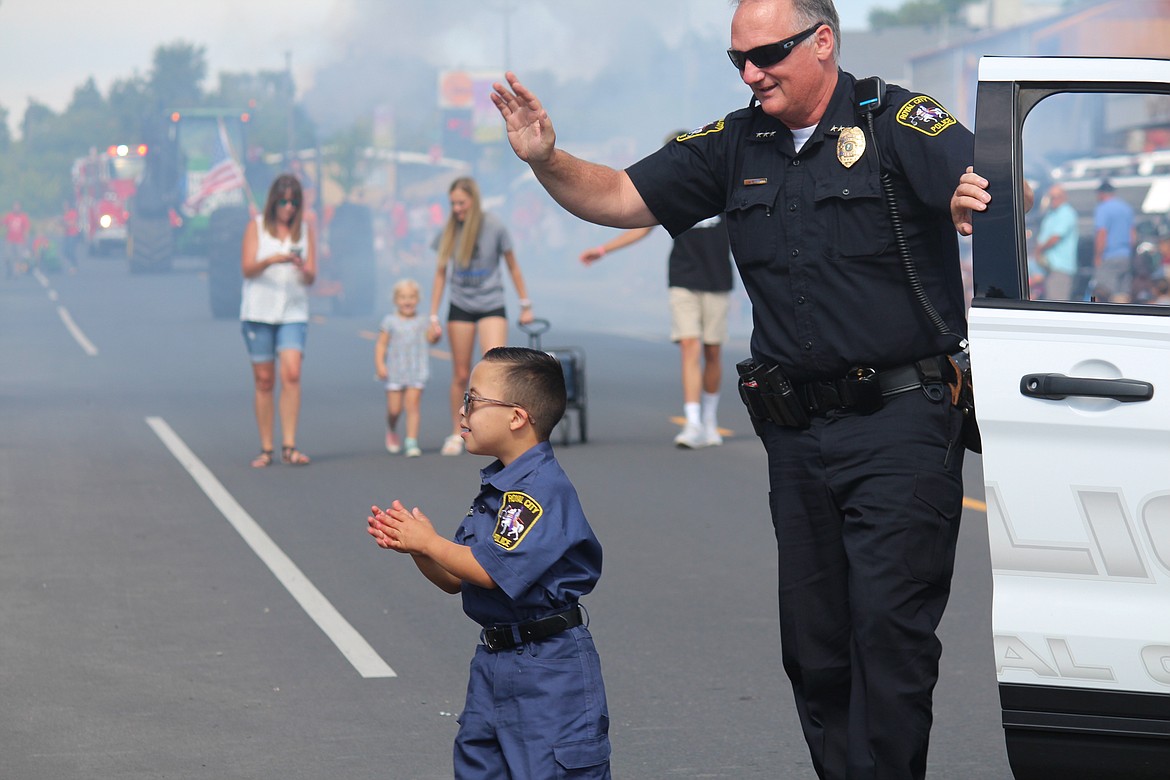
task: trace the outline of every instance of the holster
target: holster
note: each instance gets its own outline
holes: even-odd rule
[[[965,448],[976,453],[982,453],[981,437],[976,416],[970,359],[966,352],[960,352],[948,357],[954,368],[956,377],[955,382],[951,387],[953,405],[963,413],[962,440]]]
[[[803,429],[808,427],[810,420],[805,403],[792,384],[778,367],[762,365],[751,359],[739,362],[736,367],[740,378],[739,385],[740,396],[753,420],[769,420],[781,426]]]

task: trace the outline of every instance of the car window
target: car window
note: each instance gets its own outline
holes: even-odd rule
[[[1170,306],[1170,95],[1119,93],[1057,93],[1038,102],[1026,116],[1022,134],[1023,172],[1036,194],[1035,204],[1027,216],[1028,297],[1033,300],[1057,300]]]

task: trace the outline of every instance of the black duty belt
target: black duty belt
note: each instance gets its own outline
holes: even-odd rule
[[[492,652],[512,649],[526,643],[539,641],[580,625],[584,623],[583,610],[580,605],[575,605],[567,610],[541,618],[516,624],[490,627],[483,630],[482,639],[485,646]]]
[[[932,356],[901,367],[877,370],[873,368],[854,367],[844,377],[793,384],[777,366],[757,363],[750,359],[737,364],[740,394],[753,420],[770,421],[783,427],[802,429],[809,427],[811,418],[836,410],[845,410],[855,414],[868,415],[882,408],[888,398],[919,388],[933,401],[940,402],[946,395],[944,386],[955,381],[955,365],[945,356]]]
[[[879,371],[867,368],[857,368],[844,378],[809,382],[793,386],[796,394],[810,414],[817,415],[836,409],[857,409],[865,414],[881,407],[883,399],[925,386],[943,384],[953,379],[953,370],[945,356],[938,356],[924,359],[908,365]]]

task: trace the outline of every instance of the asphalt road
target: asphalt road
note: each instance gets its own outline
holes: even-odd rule
[[[424,581],[407,558],[378,549],[364,532],[368,506],[397,498],[423,508],[443,531],[453,532],[474,493],[483,458],[437,456],[447,422],[444,399],[450,364],[435,358],[424,403],[423,458],[391,457],[382,448],[384,394],[372,378],[372,333],[380,318],[334,318],[324,306],[309,331],[300,444],[315,460],[308,468],[249,469],[258,446],[251,406],[251,380],[238,323],[210,318],[205,279],[193,268],[163,275],[129,275],[123,261],[84,260],[79,274],[0,281],[0,444],[0,778],[7,780],[90,780],[94,778],[423,779],[451,777],[450,751],[477,629],[453,599]],[[589,443],[557,447],[605,550],[605,575],[587,604],[606,676],[616,778],[813,778],[778,655],[773,537],[767,513],[764,457],[729,380],[744,343],[728,349],[722,423],[734,432],[723,447],[691,452],[670,447],[679,403],[676,350],[665,339],[560,331],[552,330],[544,346],[579,345],[587,355]],[[989,630],[991,586],[979,461],[971,457],[954,593],[942,630],[945,646],[930,760],[930,778],[1008,779]]]

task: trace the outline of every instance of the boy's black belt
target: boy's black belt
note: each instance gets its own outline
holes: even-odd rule
[[[538,641],[583,624],[584,620],[582,607],[578,604],[567,610],[541,618],[511,625],[495,626],[483,629],[482,638],[484,645],[492,652],[512,649],[526,643]]]

